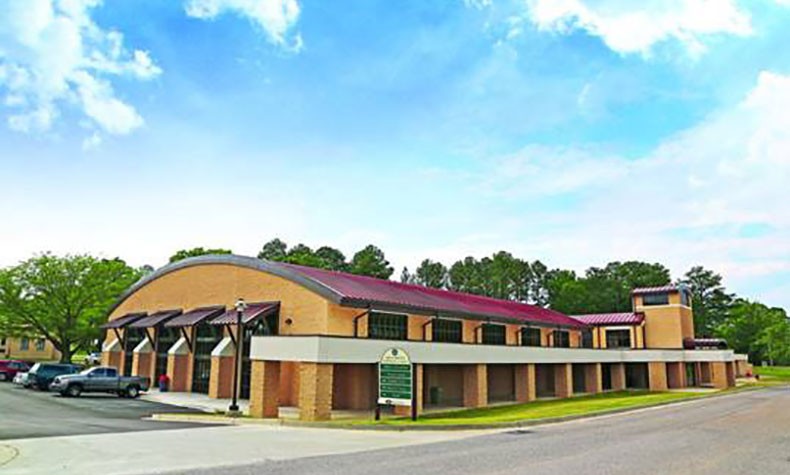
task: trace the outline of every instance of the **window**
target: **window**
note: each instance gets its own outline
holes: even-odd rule
[[[506,328],[504,325],[487,323],[482,325],[482,343],[489,345],[506,345],[506,334],[505,332]]]
[[[45,339],[41,338],[40,338],[36,340],[36,351],[44,351],[45,347]]]
[[[607,348],[630,348],[631,346],[630,330],[606,330],[606,342]]]
[[[642,296],[643,306],[663,305],[669,305],[669,294],[665,292],[664,293],[646,294]]]
[[[564,330],[555,330],[553,333],[553,347],[570,348],[570,343],[569,332]]]
[[[582,348],[593,348],[593,335],[592,330],[586,329],[588,330],[582,330],[581,338],[581,344]]]
[[[114,368],[106,368],[105,371],[107,377],[117,377],[117,370]]]
[[[2,337],[1,339],[0,337],[0,347],[4,348],[6,345],[6,337]]]
[[[23,351],[28,351],[29,349],[29,339],[25,337],[22,337],[20,343],[20,350]]]
[[[457,320],[434,319],[431,324],[432,328],[432,341],[439,342],[462,343],[462,322]]]
[[[542,346],[541,337],[541,330],[538,328],[521,328],[521,346]]]
[[[407,340],[408,336],[408,319],[407,315],[376,312],[370,312],[368,319],[368,337],[376,339],[399,340]]]

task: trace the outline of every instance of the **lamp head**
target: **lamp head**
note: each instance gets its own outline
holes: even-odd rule
[[[244,311],[247,307],[247,305],[243,298],[239,298],[236,302],[235,307],[236,311],[240,312]]]

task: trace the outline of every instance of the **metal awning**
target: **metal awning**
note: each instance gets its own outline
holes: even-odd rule
[[[118,318],[112,320],[100,326],[100,328],[105,329],[118,329],[123,328],[132,323],[146,316],[148,314],[145,312],[135,312],[126,314]]]
[[[212,306],[210,307],[204,307],[195,309],[175,317],[164,324],[165,327],[184,327],[197,325],[207,319],[213,318],[225,312],[225,306]]]
[[[144,328],[155,327],[181,314],[183,310],[179,309],[173,309],[169,310],[159,311],[137,320],[129,325],[130,328]]]
[[[242,315],[242,324],[246,325],[254,322],[260,319],[279,312],[280,301],[271,301],[265,302],[249,303]],[[223,314],[213,319],[209,324],[216,325],[231,325],[236,324],[237,315],[235,309],[229,309]]]

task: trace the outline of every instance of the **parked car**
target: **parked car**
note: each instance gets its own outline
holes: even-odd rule
[[[32,387],[41,390],[47,390],[54,379],[59,376],[78,373],[81,369],[79,365],[69,364],[41,363],[36,363],[30,370],[28,376],[28,387]]]
[[[27,363],[23,361],[17,360],[0,360],[0,381],[12,381],[18,372],[26,372],[30,369]]]
[[[100,364],[101,362],[101,353],[99,352],[91,352],[84,358],[84,362],[85,366],[95,366]]]
[[[14,377],[13,382],[14,384],[23,386],[24,387],[29,387],[29,377],[28,379],[29,373],[27,372],[18,372]]]
[[[95,392],[111,393],[136,399],[142,391],[147,391],[150,386],[150,379],[146,377],[135,376],[127,377],[118,375],[116,368],[100,366],[87,369],[78,374],[57,376],[50,386],[51,390],[58,391],[62,396],[77,397],[84,393]]]

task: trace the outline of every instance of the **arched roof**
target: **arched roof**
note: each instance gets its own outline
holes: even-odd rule
[[[208,255],[189,258],[167,265],[144,277],[125,292],[113,308],[113,310],[136,291],[162,276],[187,268],[206,265],[227,265],[243,267],[271,274],[296,283],[320,295],[330,301],[343,306],[405,312],[419,314],[513,321],[522,323],[548,326],[583,327],[584,323],[555,311],[528,304],[445,290],[351,274],[264,260],[251,257],[227,254],[223,255]]]

